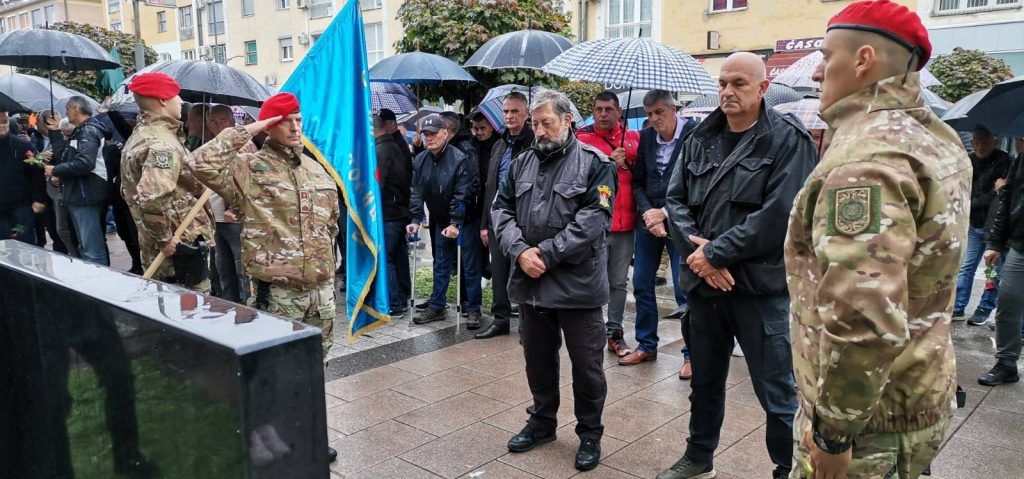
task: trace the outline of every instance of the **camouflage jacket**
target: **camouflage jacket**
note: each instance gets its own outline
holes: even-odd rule
[[[226,200],[242,224],[241,238],[245,273],[250,277],[292,289],[307,290],[332,277],[335,271],[334,254],[334,241],[338,231],[339,208],[337,186],[321,164],[302,154],[302,148],[289,149],[268,139],[261,150],[255,153],[242,152],[251,137],[242,126],[225,130],[211,141],[194,152],[190,166],[198,179]]]
[[[911,74],[901,86],[901,76],[887,79],[838,101],[822,113],[833,134],[831,145],[804,185],[794,204],[784,251],[792,304],[792,349],[801,409],[810,416],[816,430],[826,438],[846,442],[859,435],[876,432],[908,432],[926,428],[950,413],[956,382],[954,350],[950,334],[952,301],[968,224],[971,177],[970,163],[956,133],[923,105],[917,74]]]
[[[184,165],[190,155],[183,145],[182,122],[142,111],[137,126],[123,147],[121,162],[122,194],[129,207],[138,229],[143,266],[148,267],[171,237],[205,189]],[[192,242],[201,234],[209,246],[213,246],[214,234],[212,213],[208,205],[196,217],[180,238],[184,242]],[[173,261],[164,261],[153,277],[164,279],[174,276]]]

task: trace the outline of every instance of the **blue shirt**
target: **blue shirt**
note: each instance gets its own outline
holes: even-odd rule
[[[680,137],[686,122],[685,120],[677,118],[677,123],[673,138],[669,141],[663,141],[659,133],[656,136],[657,145],[656,156],[656,163],[659,174],[663,174],[668,165],[671,160],[671,156]]]

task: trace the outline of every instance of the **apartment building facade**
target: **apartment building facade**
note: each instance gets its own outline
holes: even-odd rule
[[[919,0],[917,11],[928,28],[935,55],[948,54],[956,47],[983,51],[995,57],[1003,59],[1017,75],[1024,75],[1024,0]]]
[[[107,26],[101,8],[101,0],[1,0],[0,5],[0,33],[21,29],[32,28],[41,28],[47,25],[66,21],[70,19],[77,22],[103,27]]]

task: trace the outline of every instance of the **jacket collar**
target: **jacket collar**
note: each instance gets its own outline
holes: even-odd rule
[[[924,102],[921,92],[919,73],[915,72],[906,75],[904,80],[904,74],[884,79],[844,98],[829,107],[821,113],[823,119],[833,131],[850,122],[874,112],[884,110],[903,110],[919,108],[923,108]]]
[[[594,123],[583,128],[586,133],[591,133],[597,136],[611,140],[620,139],[623,132],[621,123],[617,122],[611,130],[604,130],[598,129]],[[677,121],[685,121],[680,119]]]
[[[157,126],[165,128],[176,134],[182,129],[184,123],[166,116],[158,115],[148,111],[141,111],[139,115],[138,122],[139,125],[150,126]]]
[[[301,145],[293,148],[285,146],[273,140],[268,137],[264,144],[263,150],[267,151],[278,157],[283,157],[288,161],[291,166],[296,167],[301,164],[301,156],[303,149]]]
[[[577,138],[570,132],[566,142],[563,146],[556,150],[549,153],[541,151],[537,146],[532,147],[541,162],[546,162],[564,157],[571,149],[576,147]]]
[[[523,142],[527,142],[528,144],[532,144],[534,137],[532,130],[528,125],[524,125],[524,128],[520,131],[519,135],[516,135],[518,141]],[[502,137],[506,144],[511,144],[512,136],[509,129],[506,129]]]
[[[722,111],[720,107],[715,110],[702,122],[695,128],[692,134],[704,143],[713,138],[717,138],[728,126],[726,115]],[[762,99],[758,120],[753,129],[753,133],[755,137],[763,136],[772,130],[773,125],[782,117],[773,108],[768,108]]]

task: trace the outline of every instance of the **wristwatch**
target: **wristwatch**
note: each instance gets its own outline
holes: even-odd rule
[[[814,442],[820,449],[829,454],[836,455],[841,454],[849,450],[852,445],[852,441],[844,443],[826,438],[820,435],[816,428],[812,432]]]

